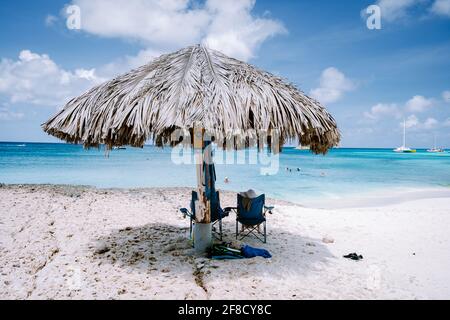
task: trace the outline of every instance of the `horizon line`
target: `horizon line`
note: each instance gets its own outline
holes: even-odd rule
[[[23,144],[48,144],[69,145],[75,145],[84,146],[81,144],[70,143],[64,142],[48,142],[26,141],[4,141],[0,140],[0,144],[10,143]],[[341,146],[337,147],[334,147],[329,149],[393,149],[398,148],[394,146],[390,147],[350,147]],[[430,148],[431,147],[413,147],[416,149],[421,149],[426,150]],[[289,145],[287,146],[283,146],[283,148],[296,148],[296,146]],[[154,144],[144,144],[144,148],[146,146],[156,147]],[[135,148],[137,149],[140,147],[135,147],[127,145],[122,145],[125,147]],[[447,148],[442,146],[443,150]],[[166,147],[170,147],[169,145]]]

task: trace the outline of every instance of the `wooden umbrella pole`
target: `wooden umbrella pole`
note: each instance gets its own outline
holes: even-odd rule
[[[204,130],[200,128],[194,128],[194,149],[196,160],[197,183],[198,195],[198,201],[196,201],[195,206],[196,211],[194,231],[194,246],[197,252],[202,253],[211,245],[212,241],[211,229],[210,200],[206,195],[206,182],[208,177],[204,176],[203,166],[207,165],[205,157],[205,153]]]
[[[198,130],[196,127],[194,134],[194,146],[196,161],[197,184],[198,198],[198,210],[196,210],[196,222],[201,223],[210,223],[211,219],[210,214],[210,209],[209,200],[206,195],[206,184],[209,179],[206,175],[209,172],[204,172],[203,168],[207,164],[205,151],[204,130],[200,128]]]
[[[195,218],[196,222],[200,223],[204,220],[205,216],[205,197],[203,185],[203,172],[202,167],[203,159],[201,151],[197,150],[195,150],[196,164],[197,182],[197,186],[198,200],[196,206],[196,214]]]

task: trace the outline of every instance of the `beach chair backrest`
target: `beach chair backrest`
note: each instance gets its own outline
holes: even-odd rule
[[[215,192],[215,196],[212,197],[211,202],[211,222],[215,222],[216,221],[220,218],[220,214],[222,211],[220,204],[219,191]],[[190,207],[191,205],[191,211],[195,217],[195,201],[198,201],[198,194],[196,191],[192,191],[192,195],[191,202]]]
[[[196,213],[195,206],[195,202],[198,201],[198,193],[196,191],[192,191],[191,203],[190,204],[191,211],[195,218]]]
[[[211,222],[214,222],[220,219],[222,211],[220,204],[219,192],[218,191],[215,193],[215,197],[212,197],[211,202]]]
[[[265,203],[265,196],[264,194],[252,199],[246,198],[239,194],[237,196],[237,204],[238,202],[237,212],[240,217],[246,219],[259,219],[263,217],[263,210]]]

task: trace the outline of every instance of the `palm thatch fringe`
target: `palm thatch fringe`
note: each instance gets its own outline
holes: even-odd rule
[[[56,137],[71,143],[83,143],[85,147],[96,147],[103,143],[109,147],[127,145],[142,147],[147,140],[151,139],[159,146],[171,142],[171,136],[176,129],[191,130],[195,126],[204,128],[219,141],[223,141],[237,130],[241,130],[245,146],[252,143],[254,137],[246,136],[276,130],[280,133],[281,141],[296,139],[303,145],[308,145],[315,153],[326,153],[328,149],[339,144],[340,136],[335,120],[319,102],[307,96],[292,85],[269,73],[200,45],[196,45],[160,57],[151,62],[92,89],[79,97],[73,99],[56,115],[42,125],[46,132]]]

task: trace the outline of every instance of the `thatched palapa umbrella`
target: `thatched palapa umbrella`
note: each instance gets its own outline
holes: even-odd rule
[[[196,45],[162,56],[143,66],[93,88],[79,97],[72,99],[59,113],[42,125],[45,132],[70,143],[82,143],[88,148],[104,144],[110,149],[115,146],[129,145],[142,148],[146,140],[152,139],[157,146],[179,143],[171,139],[177,130],[188,132],[194,137],[191,142],[197,152],[197,173],[199,200],[195,226],[210,223],[210,207],[209,196],[205,192],[204,167],[203,162],[210,156],[202,152],[213,136],[222,148],[230,147],[230,141],[241,140],[233,148],[257,145],[261,148],[260,138],[276,131],[280,144],[289,139],[296,139],[316,153],[326,153],[328,149],[339,144],[340,136],[335,120],[320,103],[304,94],[292,85],[269,73],[259,70],[253,66],[229,57],[219,52],[200,45]],[[208,179],[209,186],[213,187],[214,179]]]

